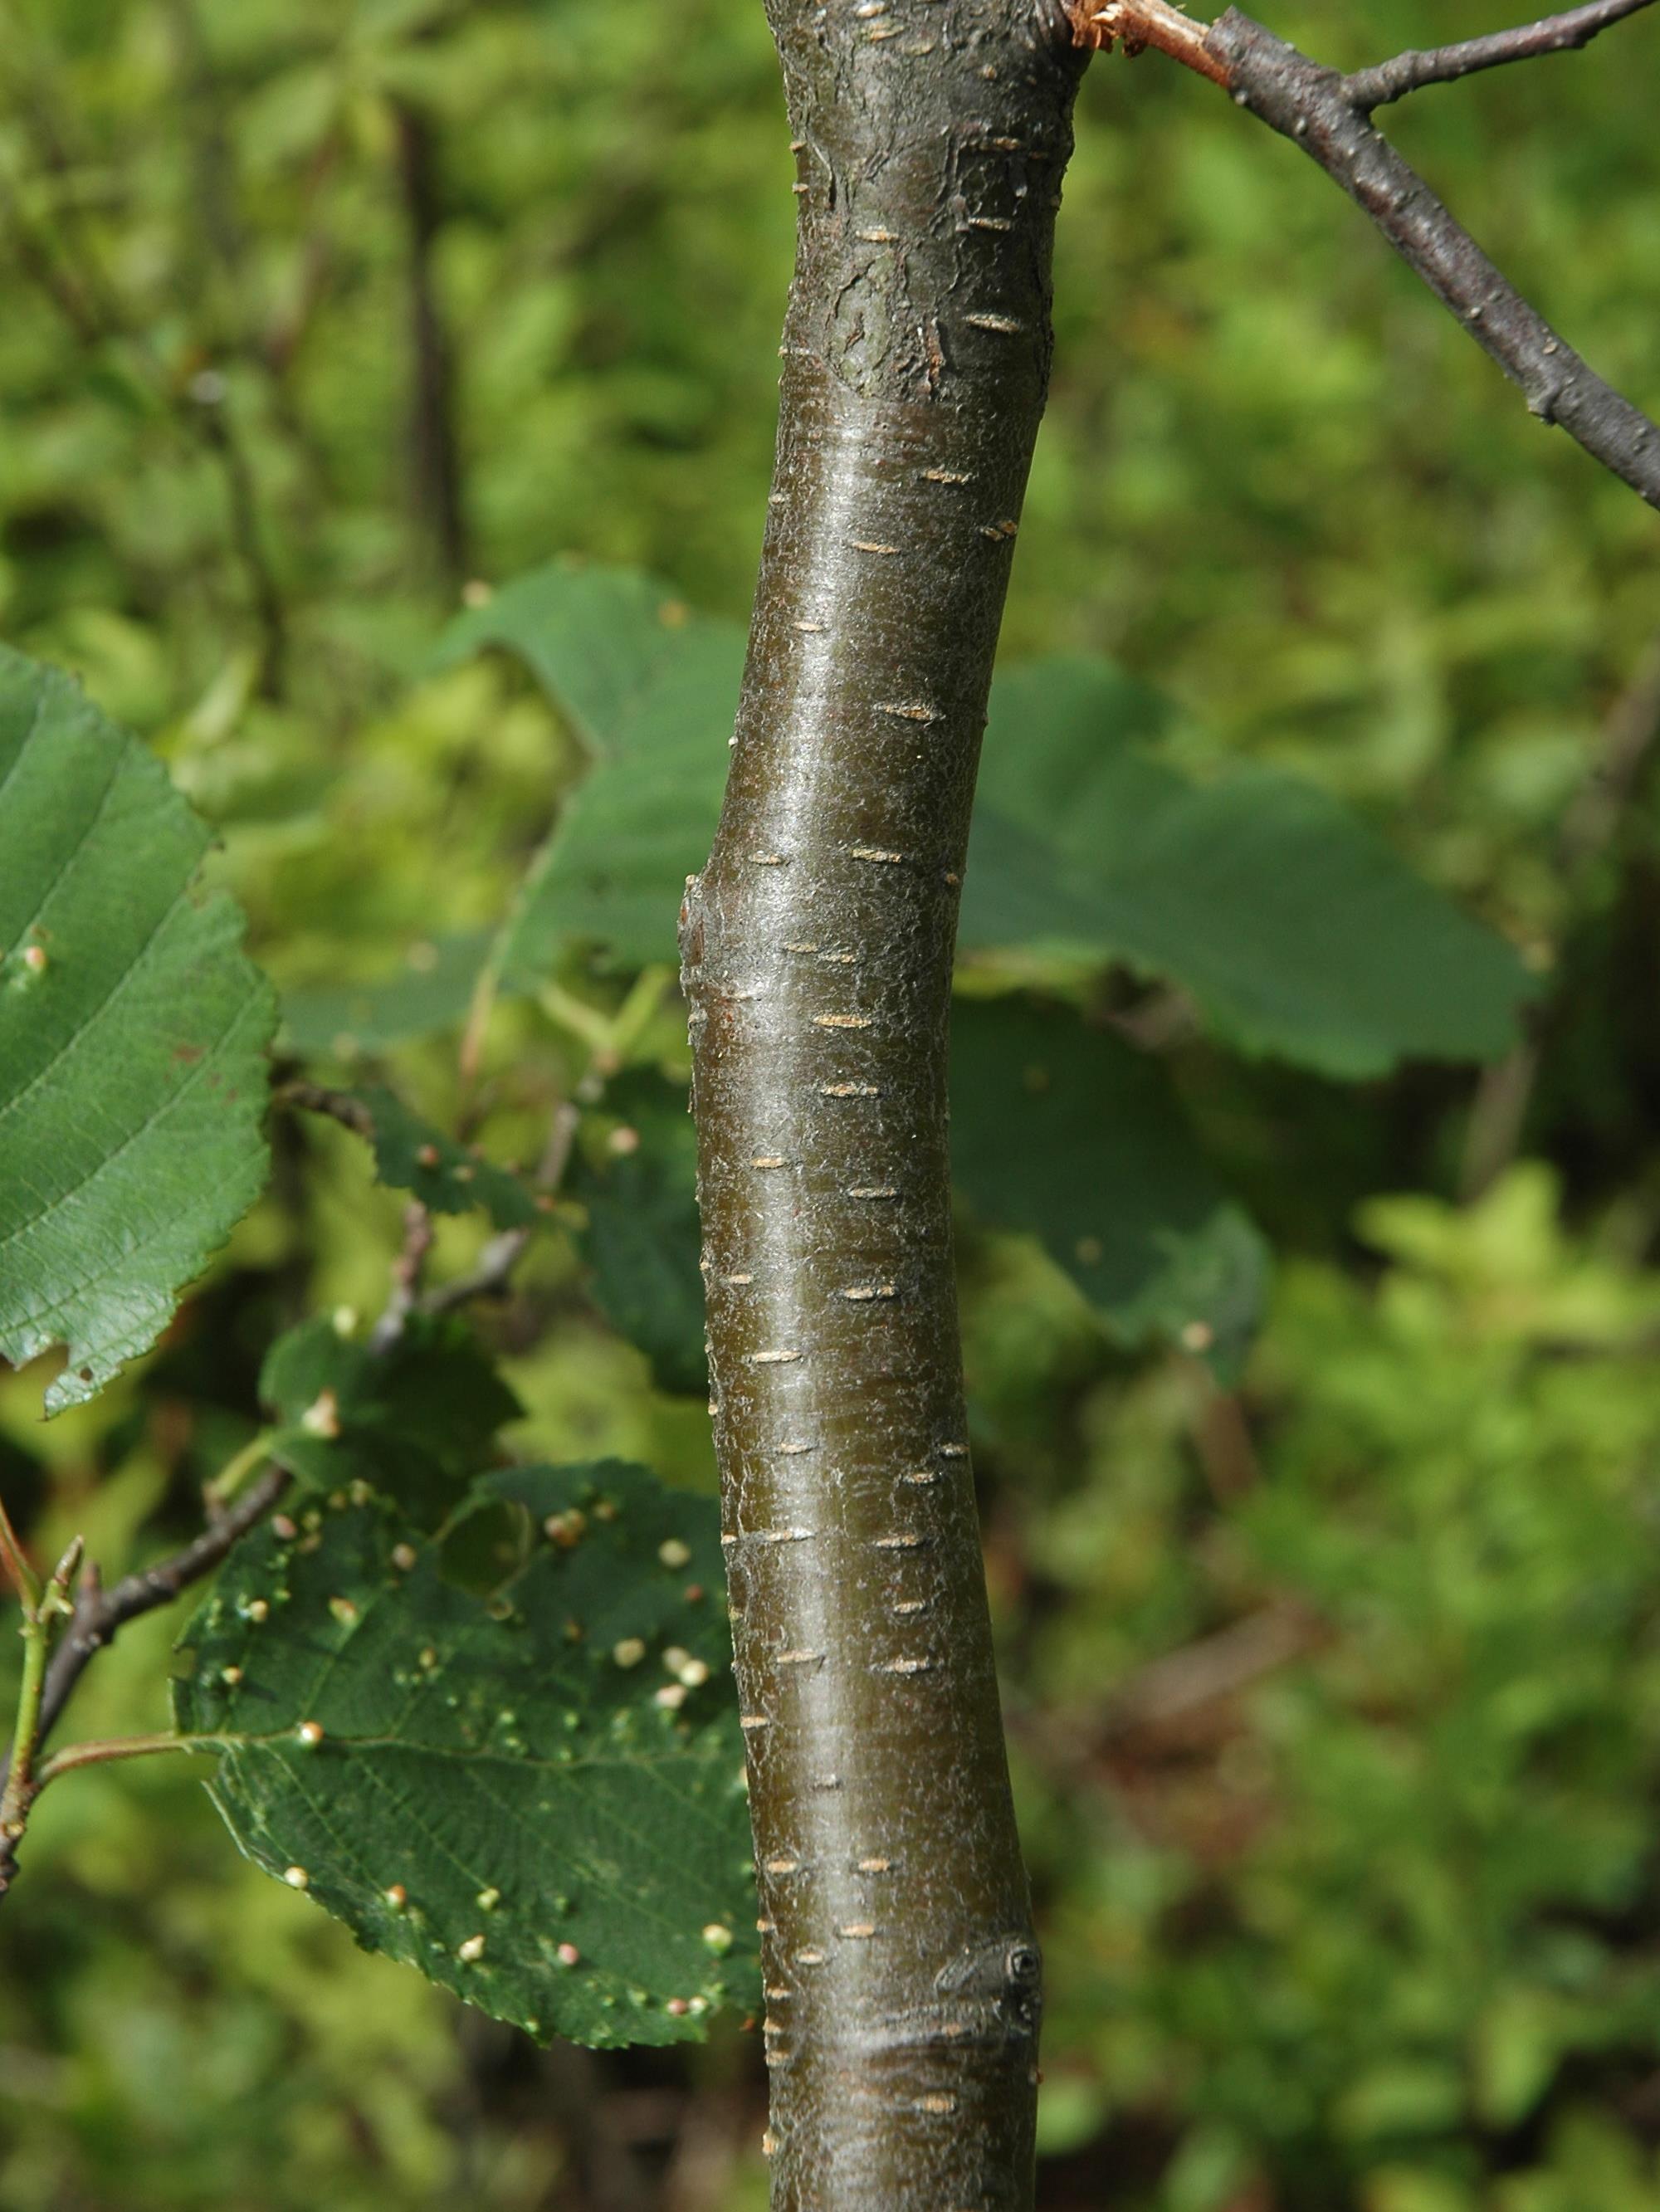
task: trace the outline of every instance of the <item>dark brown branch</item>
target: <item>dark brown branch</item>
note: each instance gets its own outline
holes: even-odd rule
[[[216,369],[204,369],[181,388],[147,327],[131,319],[106,280],[81,215],[76,193],[58,195],[55,251],[32,232],[8,194],[5,209],[20,261],[89,353],[116,341],[132,349],[171,417],[204,444],[220,471],[226,496],[231,543],[246,578],[261,638],[258,685],[263,697],[278,698],[283,690],[287,653],[287,620],[282,596],[263,544],[256,483],[250,461],[227,407],[226,381]],[[48,87],[38,80],[25,108],[27,124],[40,147],[43,165],[54,175],[68,177],[73,167],[63,135],[54,124]]]
[[[403,1336],[410,1316],[420,1307],[422,1276],[435,1234],[432,1215],[420,1201],[411,1201],[404,1209],[404,1231],[401,1249],[390,1267],[392,1286],[386,1306],[369,1334],[369,1350],[382,1355]]]
[[[311,328],[313,316],[326,292],[335,247],[323,210],[325,188],[338,162],[341,135],[333,131],[325,137],[307,164],[304,182],[306,225],[297,276],[286,299],[254,343],[253,350],[269,374],[280,413],[292,405],[285,386],[299,350]]]
[[[190,389],[204,440],[219,464],[225,491],[231,538],[247,580],[261,641],[258,682],[260,696],[280,700],[285,687],[288,648],[286,613],[277,581],[265,550],[258,516],[258,501],[252,466],[228,408],[225,380],[216,370],[205,370],[192,380]]]
[[[1344,94],[1351,105],[1366,113],[1424,87],[1456,81],[1479,71],[1555,52],[1583,49],[1604,30],[1650,4],[1653,0],[1590,0],[1590,3],[1574,8],[1534,23],[1432,50],[1406,52],[1384,63],[1348,76],[1344,83]]]
[[[386,1309],[376,1325],[370,1341],[377,1352],[387,1350],[402,1335],[410,1313],[444,1314],[479,1297],[501,1297],[508,1289],[512,1274],[535,1231],[531,1224],[503,1231],[488,1241],[474,1267],[464,1274],[423,1295],[419,1279],[432,1242],[432,1225],[424,1208],[416,1204],[406,1210],[404,1244],[392,1264],[393,1290]],[[283,1085],[276,1094],[278,1103],[331,1118],[369,1142],[374,1140],[375,1128],[370,1109],[360,1097],[306,1080],[295,1079]],[[563,1100],[555,1109],[544,1152],[532,1180],[540,1205],[549,1203],[564,1173],[581,1113],[575,1103]]]
[[[52,303],[79,343],[90,351],[101,344],[106,333],[94,305],[86,298],[79,283],[66,268],[60,266],[47,246],[26,221],[14,195],[0,187],[0,214],[5,217],[9,238],[21,270]]]
[[[167,12],[180,93],[178,106],[187,131],[192,176],[196,232],[210,250],[226,284],[229,299],[239,304],[245,294],[248,240],[240,216],[237,167],[228,118],[234,110],[226,85],[219,79],[194,0],[172,0]]]
[[[1644,787],[1660,738],[1660,635],[1651,639],[1635,673],[1617,696],[1606,718],[1593,763],[1563,817],[1559,842],[1559,864],[1571,878],[1578,877],[1614,842],[1619,828]]]
[[[1595,760],[1562,818],[1557,847],[1558,871],[1570,890],[1578,890],[1590,871],[1618,842],[1621,829],[1645,787],[1660,738],[1660,641],[1653,638],[1635,675],[1618,696],[1605,721]],[[1464,1144],[1459,1194],[1466,1202],[1480,1198],[1517,1154],[1548,1040],[1564,1012],[1564,993],[1559,988],[1548,1005],[1533,1008],[1528,1035],[1505,1059],[1483,1070],[1473,1098]]]
[[[1303,149],[1356,201],[1392,246],[1523,392],[1531,413],[1556,424],[1652,507],[1660,507],[1660,428],[1597,376],[1507,281],[1416,173],[1372,125],[1367,109],[1372,94],[1356,95],[1375,73],[1349,78],[1314,62],[1233,8],[1211,27],[1195,23],[1163,0],[1077,0],[1072,21],[1079,44],[1104,47],[1121,39],[1131,51],[1153,46],[1223,86],[1232,98]],[[1524,42],[1546,27],[1535,26],[1512,36]]]
[[[441,1315],[477,1299],[504,1297],[511,1285],[511,1278],[533,1233],[528,1227],[518,1227],[500,1232],[486,1243],[473,1268],[427,1292],[419,1301],[419,1311],[428,1315]]]
[[[1225,64],[1207,50],[1206,42],[1210,26],[1189,17],[1167,0],[1078,0],[1073,9],[1075,40],[1081,46],[1110,53],[1116,40],[1122,42],[1126,54],[1132,58],[1152,46],[1225,88],[1228,81]]]
[[[459,456],[455,432],[454,361],[433,281],[432,258],[440,221],[437,155],[434,133],[426,118],[407,102],[395,104],[398,170],[407,234],[410,360],[410,450],[412,489],[417,517],[438,569],[453,590],[467,574],[468,553]]]
[[[473,1269],[427,1292],[418,1301],[418,1310],[428,1315],[445,1314],[477,1298],[500,1297],[508,1291],[513,1274],[534,1232],[533,1226],[526,1224],[502,1231],[487,1242]],[[580,1110],[573,1102],[564,1101],[555,1110],[546,1146],[533,1179],[538,1206],[551,1206],[552,1194],[563,1177],[580,1118]]]
[[[339,1091],[307,1080],[296,1079],[283,1084],[275,1093],[276,1103],[332,1119],[368,1141],[374,1141],[375,1130],[373,1116],[365,1101],[350,1093]]]
[[[1301,1601],[1277,1598],[1261,1610],[1145,1665],[1112,1693],[1099,1724],[1099,1735],[1108,1739],[1140,1730],[1163,1729],[1200,1708],[1230,1698],[1316,1649],[1329,1632]]]
[[[177,1599],[185,1589],[215,1571],[236,1542],[274,1507],[289,1480],[285,1469],[272,1468],[259,1476],[226,1511],[180,1551],[125,1578],[106,1592],[100,1590],[96,1568],[89,1565],[83,1575],[73,1616],[52,1656],[46,1677],[37,1741],[44,1743],[67,1705],[88,1665],[129,1621]],[[0,1838],[0,1897],[14,1877],[17,1838]],[[9,1756],[0,1765],[0,1788],[10,1766]]]
[[[392,1288],[386,1307],[370,1334],[370,1349],[382,1354],[401,1338],[410,1314],[422,1306],[421,1278],[436,1231],[427,1206],[414,1200],[404,1208],[403,1239],[391,1266]],[[285,1083],[276,1094],[278,1103],[330,1118],[373,1146],[377,1137],[374,1119],[365,1100],[301,1079]]]

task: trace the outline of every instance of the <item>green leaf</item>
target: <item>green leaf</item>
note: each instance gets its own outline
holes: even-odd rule
[[[696,1136],[683,1085],[671,1085],[652,1071],[636,1069],[610,1085],[606,1111],[619,1116],[597,1162],[581,1152],[572,1161],[567,1188],[586,1209],[587,1223],[577,1241],[592,1269],[591,1289],[596,1304],[620,1334],[649,1357],[656,1382],[666,1391],[704,1395],[708,1386],[699,1221],[696,1200]]]
[[[455,1214],[482,1206],[499,1229],[530,1226],[539,1218],[534,1194],[520,1177],[483,1159],[417,1114],[387,1088],[369,1085],[355,1093],[371,1117],[376,1172],[382,1183],[410,1190],[429,1210]]]
[[[995,683],[962,916],[964,949],[1031,951],[1098,967],[1116,960],[1182,985],[1235,1044],[1347,1078],[1382,1073],[1404,1057],[1489,1059],[1509,1048],[1530,981],[1514,951],[1412,874],[1350,811],[1314,787],[1256,769],[1195,787],[1145,750],[1169,721],[1169,704],[1103,659],[1052,659],[1005,672]],[[600,944],[624,965],[672,957],[678,886],[703,862],[714,827],[743,659],[737,627],[693,618],[638,575],[553,567],[522,579],[452,626],[441,651],[447,660],[489,641],[520,653],[596,753],[596,768],[575,793],[532,872],[502,946],[508,983],[545,970],[574,939]]]
[[[271,1348],[262,1372],[259,1394],[278,1420],[271,1455],[311,1489],[331,1492],[363,1482],[396,1500],[405,1512],[431,1527],[452,1512],[465,1486],[498,1454],[496,1432],[524,1411],[465,1324],[456,1317],[408,1316],[400,1336],[382,1352],[339,1330],[328,1318],[310,1321],[289,1332]]]
[[[1190,992],[1219,1030],[1246,1051],[1277,1054],[1340,1078],[1381,1074],[1405,1057],[1491,1060],[1517,1041],[1517,1011],[1533,987],[1516,952],[1410,872],[1359,820],[1326,794],[1280,775],[1251,769],[1198,788],[1137,749],[1157,720],[1141,695],[1103,661],[1060,658],[1012,670],[994,685],[963,909],[964,949],[1054,951],[1098,965],[1113,958],[1171,979]]]
[[[1161,1069],[1116,1037],[1085,1027],[1073,1012],[1017,998],[988,1002],[958,1000],[952,1013],[952,1153],[957,1184],[988,1225],[1032,1234],[1078,1286],[1116,1340],[1130,1347],[1164,1336],[1207,1355],[1223,1374],[1235,1372],[1260,1316],[1268,1269],[1263,1239],[1225,1191],[1195,1144]]]
[[[530,1514],[530,1548],[522,1564],[487,1598],[445,1580],[440,1549],[382,1500],[329,1507],[293,1540],[266,1527],[241,1542],[181,1640],[187,1674],[173,1686],[174,1722],[182,1735],[222,1741],[212,1794],[242,1850],[343,1919],[364,1947],[400,1958],[483,2009],[543,2039],[561,2034],[588,2044],[666,2043],[699,2037],[710,2011],[753,1996],[753,1893],[742,1752],[730,1677],[716,1510],[711,1502],[666,1489],[645,1469],[611,1461],[577,1468],[514,1469],[478,1485],[479,1503],[508,1500]]]
[[[691,616],[667,587],[635,572],[556,562],[524,574],[496,590],[483,605],[465,611],[448,625],[434,656],[436,668],[452,667],[487,646],[505,648],[522,659],[596,756],[604,758],[666,665],[672,665],[688,629],[712,626]]]
[[[269,986],[240,950],[244,919],[231,898],[203,891],[197,878],[210,837],[145,748],[107,721],[64,676],[0,647],[0,1356],[19,1365],[62,1341],[68,1365],[46,1394],[48,1413],[82,1401],[160,1335],[184,1285],[196,1277],[263,1187],[269,1161],[262,1131],[275,1008]]]
[[[493,940],[490,932],[476,932],[422,942],[406,956],[404,966],[374,981],[341,986],[301,988],[283,994],[282,1039],[289,1049],[302,1056],[350,1059],[459,1024],[467,1012],[476,983]]]
[[[593,942],[624,966],[677,960],[676,920],[684,879],[705,861],[719,811],[743,666],[745,636],[739,626],[694,616],[649,580],[628,573],[551,567],[520,579],[453,624],[439,651],[444,665],[489,642],[518,652],[596,756],[593,769],[565,802],[559,822],[528,875],[501,948],[504,983],[509,989],[549,970],[570,940]]]

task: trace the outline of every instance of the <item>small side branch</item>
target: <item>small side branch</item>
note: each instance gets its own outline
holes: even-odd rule
[[[302,1079],[294,1079],[281,1085],[275,1093],[276,1103],[334,1120],[371,1144],[376,1134],[374,1117],[366,1102],[356,1096]]]
[[[394,104],[399,178],[407,228],[409,325],[410,349],[410,448],[415,507],[430,556],[447,586],[458,590],[468,570],[467,537],[463,498],[461,464],[455,429],[455,370],[453,355],[438,302],[432,264],[440,222],[437,147],[431,125],[416,108],[401,100]]]
[[[1531,413],[1560,428],[1652,507],[1660,508],[1660,427],[1598,377],[1505,278],[1416,173],[1371,125],[1371,108],[1423,83],[1577,44],[1651,0],[1606,0],[1516,32],[1422,56],[1410,55],[1348,78],[1310,59],[1235,8],[1209,27],[1193,21],[1162,0],[1079,0],[1073,17],[1079,43],[1103,48],[1121,39],[1129,52],[1153,46],[1208,78],[1310,156],[1361,207],[1390,244],[1523,392]]]
[[[41,1706],[40,1735],[47,1738],[89,1662],[128,1622],[175,1599],[218,1566],[237,1541],[276,1505],[289,1480],[285,1469],[272,1467],[251,1485],[234,1505],[178,1553],[122,1579],[106,1593],[99,1590],[95,1575],[85,1578],[70,1624],[48,1670]]]
[[[1456,81],[1484,70],[1556,52],[1582,49],[1604,30],[1653,3],[1650,0],[1594,0],[1535,23],[1432,50],[1406,52],[1384,63],[1347,76],[1343,88],[1350,104],[1367,113],[1426,86]]]
[[[514,1272],[533,1233],[530,1226],[520,1226],[501,1232],[487,1243],[473,1270],[427,1293],[419,1304],[422,1312],[441,1315],[475,1298],[502,1297],[508,1290]],[[547,1202],[562,1179],[581,1115],[575,1104],[566,1100],[556,1109],[547,1143],[534,1178],[540,1201]]]
[[[252,465],[231,416],[224,380],[218,372],[209,368],[192,379],[189,392],[204,441],[219,465],[224,487],[231,538],[246,577],[260,636],[258,688],[261,697],[279,701],[284,695],[289,651],[287,613],[274,571],[265,552],[259,515],[259,501]]]
[[[1074,16],[1078,43],[1110,52],[1115,42],[1122,40],[1126,55],[1132,58],[1152,46],[1225,88],[1229,82],[1225,64],[1207,47],[1209,25],[1189,17],[1166,0],[1085,0]]]
[[[35,1745],[43,1744],[70,1698],[85,1668],[127,1622],[171,1601],[215,1570],[240,1539],[274,1507],[289,1480],[285,1469],[272,1468],[255,1480],[225,1513],[178,1553],[123,1579],[106,1592],[100,1589],[95,1569],[89,1567],[83,1575],[69,1625],[54,1648],[46,1674],[33,1733]],[[17,1836],[0,1836],[0,1897],[9,1886],[15,1868]],[[0,1767],[0,1789],[10,1773],[10,1756]]]
[[[378,1355],[383,1355],[403,1337],[410,1317],[420,1304],[424,1267],[436,1233],[429,1209],[417,1200],[404,1209],[404,1236],[399,1252],[391,1265],[392,1289],[386,1305],[370,1334],[369,1348]]]

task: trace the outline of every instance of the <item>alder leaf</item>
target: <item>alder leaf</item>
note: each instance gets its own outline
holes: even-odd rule
[[[459,1317],[409,1315],[398,1339],[380,1352],[323,1317],[300,1325],[276,1341],[266,1358],[260,1381],[260,1397],[277,1418],[271,1456],[311,1489],[331,1492],[367,1482],[426,1526],[435,1526],[453,1511],[469,1481],[496,1455],[496,1432],[523,1414],[523,1407]]]
[[[1232,1043],[1346,1079],[1383,1074],[1402,1059],[1493,1060],[1517,1042],[1518,1009],[1535,988],[1515,950],[1417,877],[1347,808],[1315,787],[1266,769],[1244,769],[1209,786],[1192,786],[1139,747],[1152,726],[1147,699],[1104,661],[1065,657],[1015,668],[994,685],[964,899],[961,942],[965,950],[1050,951],[1096,967],[1115,958],[1182,985]]]
[[[704,865],[719,811],[744,661],[745,635],[740,626],[692,614],[662,587],[631,572],[576,569],[555,564],[520,579],[452,625],[440,647],[440,665],[492,643],[520,655],[595,757],[593,767],[563,803],[559,821],[528,873],[500,951],[506,985],[549,971],[569,941],[592,942],[623,966],[677,961],[676,919],[684,878]]]
[[[687,1109],[686,1087],[668,1083],[652,1070],[634,1070],[611,1084],[606,1099],[607,1115],[616,1115],[598,1158],[580,1152],[572,1163],[567,1183],[587,1216],[577,1243],[592,1271],[589,1286],[596,1304],[619,1333],[648,1357],[658,1385],[666,1391],[703,1395],[708,1385],[702,1285],[699,1266],[701,1237],[696,1197],[696,1133]]]
[[[1206,1356],[1225,1377],[1235,1375],[1259,1319],[1269,1270],[1267,1245],[1198,1148],[1162,1069],[1115,1036],[1087,1028],[1072,1011],[1012,997],[989,1002],[958,1000],[952,1017],[952,1155],[956,1183],[987,1225],[1032,1234],[1078,1286],[1116,1341],[1131,1347],[1163,1337]]]
[[[483,605],[463,612],[448,625],[433,656],[436,668],[450,667],[486,647],[505,647],[524,661],[597,757],[605,757],[665,666],[672,665],[687,629],[709,628],[708,618],[694,616],[667,586],[638,572],[558,560],[528,572],[496,589]]]
[[[1351,811],[1317,788],[1263,769],[1244,769],[1207,787],[1190,784],[1150,751],[1174,711],[1164,697],[1101,659],[1077,657],[1014,666],[994,683],[963,909],[963,949],[1024,955],[1087,970],[1120,961],[1189,990],[1220,1034],[1246,1051],[1280,1056],[1337,1077],[1374,1076],[1408,1057],[1491,1060],[1515,1042],[1517,1011],[1534,987],[1514,950],[1417,877]],[[597,756],[532,869],[502,945],[504,988],[544,971],[573,939],[600,944],[623,965],[673,957],[673,916],[682,878],[702,866],[714,831],[743,664],[740,631],[687,613],[648,578],[552,567],[523,578],[453,624],[441,651],[446,661],[490,642],[520,653]]]
[[[269,1162],[262,1130],[275,1007],[271,988],[241,950],[244,917],[228,895],[204,891],[198,876],[210,836],[148,751],[93,708],[69,678],[0,647],[0,1356],[18,1365],[62,1342],[68,1364],[46,1393],[49,1413],[85,1399],[160,1335],[178,1300],[263,1188]]]
[[[441,1550],[381,1498],[324,1507],[291,1540],[268,1526],[240,1544],[184,1636],[173,1705],[179,1733],[219,1751],[212,1795],[242,1850],[345,1922],[362,1945],[405,1961],[487,2012],[544,2039],[560,2034],[591,2045],[674,2042],[700,2036],[712,2011],[754,1996],[753,1875],[714,1503],[666,1489],[644,1468],[608,1461],[580,1467],[515,1468],[476,1486],[477,1504],[522,1506],[529,1531],[524,1560],[487,1596],[447,1580]]]
[[[350,1061],[404,1041],[459,1024],[467,1013],[477,981],[493,941],[493,932],[477,931],[421,940],[406,951],[400,964],[374,980],[346,984],[298,987],[283,994],[283,1044],[306,1059],[328,1057]]]
[[[429,1210],[450,1214],[483,1207],[498,1229],[532,1225],[539,1217],[535,1195],[519,1176],[483,1159],[425,1120],[385,1086],[366,1086],[354,1094],[369,1115],[377,1176],[384,1184],[409,1190]]]

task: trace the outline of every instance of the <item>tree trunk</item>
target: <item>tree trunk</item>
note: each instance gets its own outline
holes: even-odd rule
[[[1015,2212],[1031,2204],[1039,1969],[1008,1786],[966,1436],[952,1271],[946,1093],[951,964],[976,762],[1016,526],[1048,376],[1049,252],[1080,57],[1061,9],[1042,0],[769,0],[794,125],[800,220],[775,472],[730,780],[710,864],[689,886],[682,940],[692,1027],[713,1401],[760,1894],[775,2212]]]

